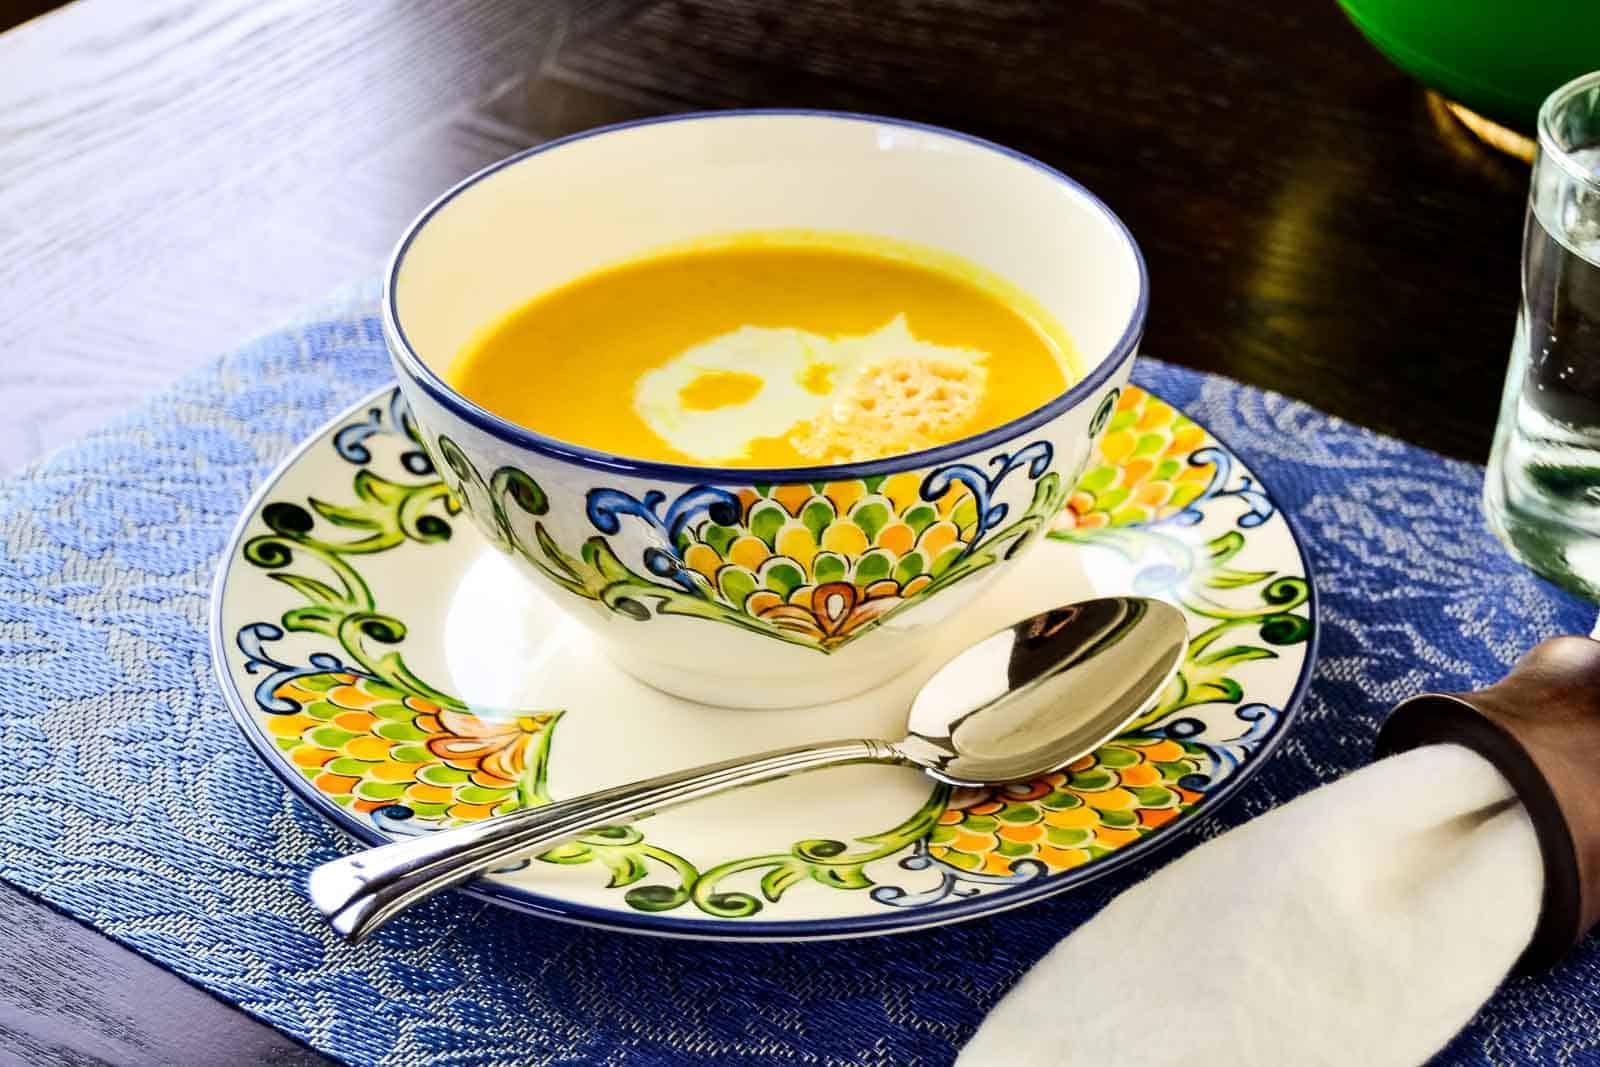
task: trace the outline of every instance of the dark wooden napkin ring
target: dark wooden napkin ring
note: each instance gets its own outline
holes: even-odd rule
[[[1569,952],[1600,919],[1600,642],[1580,637],[1561,637],[1542,642],[1527,653],[1503,680],[1481,691],[1461,694],[1423,694],[1396,705],[1380,730],[1375,751],[1380,758],[1428,744],[1457,743],[1473,749],[1493,763],[1509,781],[1530,815],[1542,853],[1545,879],[1540,915],[1534,935],[1515,968],[1524,974],[1548,968]]]

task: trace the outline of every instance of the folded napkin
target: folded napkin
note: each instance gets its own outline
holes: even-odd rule
[[[1228,1063],[1241,1067],[1313,1064],[1411,1067],[1423,1063],[1463,1028],[1504,979],[1529,942],[1539,915],[1543,877],[1538,841],[1528,814],[1497,769],[1477,753],[1455,745],[1432,745],[1390,757],[1290,802],[1195,850],[1122,895],[1048,954],[990,1014],[957,1063],[1025,1067],[1104,1063],[1107,1049],[1123,1049],[1136,1034],[1141,1067]],[[1178,980],[1153,989],[1148,976],[1177,947],[1196,965]],[[1053,1024],[1066,1011],[1074,1021],[1067,1041]]]
[[[993,1005],[1056,944],[1155,868],[1149,861],[1051,899],[971,923],[878,939],[797,945],[724,945],[659,941],[570,927],[445,895],[353,948],[338,943],[302,895],[307,868],[339,854],[340,835],[293,799],[250,751],[223,708],[210,674],[205,625],[214,562],[250,492],[301,438],[390,376],[370,290],[354,302],[268,335],[186,379],[113,424],[0,485],[0,799],[0,876],[324,1052],[351,1063],[940,1065],[950,1063]],[[1280,397],[1141,357],[1135,378],[1213,429],[1245,458],[1305,537],[1321,595],[1321,656],[1302,716],[1262,772],[1204,824],[1208,834],[1265,813],[1371,762],[1378,720],[1397,701],[1425,689],[1465,689],[1491,681],[1543,636],[1587,631],[1593,609],[1542,584],[1505,557],[1475,517],[1482,471],[1359,429]],[[1600,949],[1592,943],[1548,976],[1509,982],[1443,1054],[1444,1063],[1579,1062],[1600,1055]],[[1226,980],[1230,965],[1193,946],[1223,915],[1197,904],[1138,979],[1101,982],[1099,992],[1139,1015],[1100,1056],[1143,1064],[1174,990]],[[1044,1025],[1060,1047],[1088,1048],[1079,1034],[1094,1021],[1067,993]],[[1253,987],[1235,1011],[1265,1018],[1278,1010],[1279,987]],[[1288,913],[1303,885],[1281,883],[1259,915]],[[1119,952],[1100,951],[1090,969],[1115,967]],[[1385,855],[1353,840],[1358,860]],[[1181,841],[1155,862],[1173,861],[1187,845]]]

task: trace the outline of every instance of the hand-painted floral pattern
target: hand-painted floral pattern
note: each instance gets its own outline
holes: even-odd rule
[[[1073,869],[1133,842],[1179,817],[1203,794],[1191,787],[1209,765],[1205,751],[1197,746],[1163,738],[1131,736],[1110,744],[1053,774],[1025,783],[985,788],[955,788],[927,841],[930,855],[963,871],[1000,876],[1012,874],[1019,861],[1033,861],[1053,872]]]
[[[1051,872],[1069,870],[1132,844],[1185,812],[1244,763],[1277,728],[1282,710],[1245,699],[1245,689],[1232,675],[1241,664],[1277,657],[1276,648],[1305,644],[1312,634],[1309,581],[1305,577],[1231,566],[1246,546],[1246,533],[1270,516],[1273,507],[1247,474],[1233,478],[1233,463],[1197,425],[1161,399],[1131,385],[1121,393],[1089,469],[1053,524],[1052,538],[1115,554],[1142,566],[1133,583],[1140,592],[1172,598],[1191,616],[1191,641],[1178,675],[1156,708],[1132,725],[1128,734],[1057,773],[1031,782],[986,790],[956,789],[926,845],[928,856],[957,870],[939,893],[889,898],[889,902],[925,904],[958,890],[968,876],[1033,878],[1036,864]],[[1231,498],[1245,505],[1237,526],[1201,544],[1172,530],[1200,522],[1202,504]],[[1188,711],[1213,705],[1234,705],[1243,730],[1218,741],[1206,738],[1206,725]],[[1223,638],[1253,632],[1254,639],[1226,645]]]
[[[244,541],[241,556],[305,600],[275,623],[257,619],[240,627],[234,640],[248,672],[267,675],[254,689],[263,729],[298,772],[333,803],[365,816],[386,833],[422,833],[549,801],[546,779],[551,737],[561,710],[539,709],[484,714],[419,677],[396,648],[408,633],[405,622],[379,611],[372,589],[354,561],[407,544],[446,544],[459,507],[418,445],[417,432],[396,390],[385,405],[369,407],[363,419],[347,423],[331,436],[335,452],[355,467],[349,502],[272,500],[262,506],[259,517],[268,530]],[[601,828],[538,856],[546,862],[568,865],[598,861],[611,871],[609,886],[625,887],[645,877],[651,863],[666,867],[679,884],[631,890],[627,900],[642,911],[676,906],[686,900],[694,869],[674,854],[650,844],[629,827]],[[313,653],[308,668],[279,661],[267,647],[293,633],[320,635],[340,650]],[[399,464],[408,480],[392,480],[375,473],[370,445],[380,435],[400,439]],[[504,475],[495,480],[525,504],[538,488]]]
[[[1098,446],[1098,463],[1092,462],[1080,479],[1056,525],[1062,529],[1094,529],[1112,525],[1129,525],[1167,518],[1199,498],[1217,473],[1215,463],[1189,461],[1206,443],[1206,431],[1169,404],[1136,387],[1128,387],[1122,393]]]
[[[530,551],[517,515],[539,518],[548,508],[543,491],[522,473],[505,468],[485,481],[447,440],[438,451],[455,478],[446,496],[401,405],[377,407],[332,435],[335,449],[355,470],[349,502],[272,500],[260,509],[267,532],[246,540],[242,555],[306,601],[275,622],[252,620],[236,636],[249,671],[268,674],[255,688],[264,728],[287,761],[315,790],[389,833],[417,833],[549,801],[545,778],[560,709],[482,712],[411,672],[398,648],[407,624],[382,613],[355,559],[402,546],[445,543],[460,505],[488,507],[503,549],[529,554],[556,582],[646,619],[639,600],[655,595],[664,611],[708,604],[825,646],[1056,520],[1053,536],[1140,562],[1142,583],[1179,601],[1201,628],[1162,703],[1115,743],[1034,782],[978,790],[934,786],[920,811],[858,844],[819,837],[798,842],[788,852],[724,859],[703,870],[629,826],[602,829],[537,857],[558,864],[602,863],[629,907],[650,913],[689,907],[718,919],[755,916],[804,881],[839,890],[868,889],[883,906],[918,907],[984,887],[1070,871],[1132,844],[1181,816],[1246,759],[1278,723],[1279,709],[1245,699],[1230,670],[1308,638],[1307,583],[1299,576],[1233,569],[1246,537],[1233,529],[1200,546],[1164,531],[1164,523],[1195,523],[1205,501],[1237,498],[1248,508],[1241,527],[1269,514],[1271,505],[1194,426],[1163,402],[1131,387],[1106,406],[1107,432],[1091,480],[1103,488],[1081,512],[1065,508],[1043,446],[998,458],[990,472],[952,466],[924,479],[913,475],[823,484],[689,490],[670,503],[658,493],[640,500],[610,489],[590,493],[588,514],[600,534],[570,557],[535,522]],[[646,523],[672,548],[646,551],[643,575],[625,566],[607,541],[627,521]],[[868,874],[870,864],[897,857],[907,872],[936,864],[946,872],[936,889],[911,892]],[[1031,509],[1012,522],[992,491],[1007,474],[1022,467],[1038,480]],[[293,632],[323,635],[339,650],[314,653],[308,667],[278,661],[268,647]],[[1214,741],[1192,709],[1233,704],[1244,732]],[[369,445],[383,433],[401,437],[403,481],[377,473]],[[1115,493],[1160,486],[1156,519],[1140,519]],[[1218,645],[1224,634],[1255,629],[1255,643]],[[1241,604],[1222,604],[1205,591],[1244,592]]]
[[[800,634],[824,647],[834,647],[866,624],[924,591],[967,553],[979,524],[976,498],[963,483],[954,483],[932,502],[922,498],[920,476],[902,473],[884,479],[845,481],[816,486],[797,484],[740,490],[738,523],[727,526],[708,519],[682,534],[677,546],[683,564],[697,573],[727,601],[783,630]]]
[[[358,812],[368,813],[399,804],[419,818],[471,822],[544,800],[541,774],[545,731],[561,713],[545,711],[498,722],[443,706],[374,678],[341,671],[297,675],[274,687],[272,697],[295,704],[298,710],[265,721],[277,745],[318,790]]]
[[[440,436],[435,445],[456,500],[471,513],[486,515],[499,547],[521,557],[561,588],[644,623],[655,614],[714,620],[827,653],[870,630],[893,614],[1007,558],[1045,529],[1060,510],[1063,483],[1050,467],[1054,450],[1043,440],[990,458],[985,471],[957,463],[931,471],[828,483],[723,487],[695,486],[671,501],[654,489],[639,499],[615,488],[597,487],[587,492],[587,515],[597,532],[573,554],[558,544],[541,521],[550,509],[547,495],[528,474],[504,467],[485,480],[453,440]],[[1020,470],[1032,482],[1032,498],[1025,512],[1011,519],[1009,505],[993,500],[1002,483]],[[640,569],[627,564],[613,541],[628,521],[646,530],[653,542],[642,552]]]

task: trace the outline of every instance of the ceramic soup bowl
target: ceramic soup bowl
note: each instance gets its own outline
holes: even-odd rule
[[[929,629],[948,622],[1035,542],[1064,503],[1128,375],[1144,322],[1147,283],[1142,258],[1127,229],[1100,200],[1063,174],[1016,152],[951,131],[869,116],[807,112],[727,112],[638,122],[551,142],[490,167],[450,190],[413,223],[394,254],[383,299],[387,341],[422,443],[476,525],[557,603],[592,628],[617,663],[645,682],[690,699],[731,706],[778,707],[825,702],[869,688],[907,669],[929,646]],[[843,230],[932,246],[971,260],[1026,292],[1066,327],[1083,362],[1084,375],[1047,404],[1008,424],[944,446],[867,463],[766,470],[680,465],[634,459],[564,443],[497,417],[448,386],[443,372],[470,336],[530,298],[596,268],[704,235],[756,229]],[[628,403],[629,397],[595,396],[594,405]]]

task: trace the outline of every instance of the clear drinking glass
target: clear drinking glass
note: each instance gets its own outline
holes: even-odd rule
[[[1538,119],[1538,152],[1533,171],[1523,246],[1522,298],[1496,433],[1485,482],[1484,507],[1491,526],[1514,555],[1543,576],[1590,599],[1600,599],[1600,71],[1569,82],[1546,99]]]

